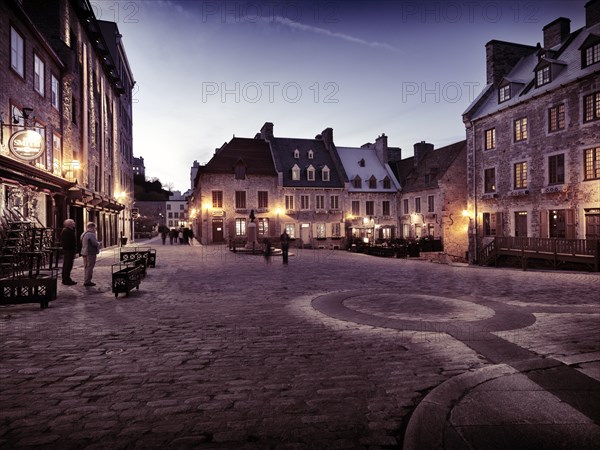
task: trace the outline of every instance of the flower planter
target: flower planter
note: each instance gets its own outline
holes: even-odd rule
[[[142,276],[142,266],[137,265],[131,266],[124,266],[120,264],[112,264],[112,291],[115,295],[115,298],[118,297],[118,293],[125,293],[127,297],[133,288],[139,289]]]
[[[50,301],[55,300],[57,296],[57,292],[58,270],[49,270],[32,277],[26,276],[13,277],[0,279],[0,305],[39,303],[41,309],[47,308]]]

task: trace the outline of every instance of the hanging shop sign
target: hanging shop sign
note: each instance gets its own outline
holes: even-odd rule
[[[12,154],[19,159],[29,161],[39,158],[44,153],[44,139],[41,134],[33,130],[21,130],[14,133],[9,140],[9,149]]]

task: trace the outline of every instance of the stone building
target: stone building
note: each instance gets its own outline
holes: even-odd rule
[[[238,241],[245,243],[248,235],[248,225],[250,221],[250,212],[254,211],[256,225],[259,238],[278,236],[279,230],[278,215],[279,202],[278,189],[278,179],[268,143],[262,139],[240,138],[236,137],[215,151],[214,155],[208,163],[197,167],[194,191],[190,198],[190,218],[193,224],[192,228],[196,237],[202,244],[223,243]]]
[[[399,208],[400,236],[405,239],[416,239],[426,237],[441,240],[445,254],[463,258],[468,250],[467,239],[468,220],[463,214],[467,207],[466,165],[466,141],[462,141],[434,150],[434,145],[423,141],[414,145],[414,156],[391,163],[392,167],[398,178],[401,186],[401,191]]]
[[[298,246],[318,248],[322,247],[335,248],[341,246],[344,235],[344,190],[346,178],[333,141],[333,130],[329,127],[313,139],[278,137],[274,136],[273,123],[266,122],[257,137],[264,140],[269,146],[277,174],[277,187],[276,208],[281,212],[277,215],[278,231],[285,229]]]
[[[359,148],[341,147],[336,147],[337,151],[345,172],[346,185],[343,197],[343,205],[346,233],[347,238],[360,239],[364,242],[373,244],[385,240],[394,239],[397,235],[398,216],[397,207],[397,198],[400,186],[389,164],[389,151],[385,134],[381,134],[374,144],[366,144]]]
[[[0,4],[0,32],[8,44],[0,50],[1,64],[0,112],[2,120],[0,203],[3,208],[17,211],[25,217],[38,220],[46,227],[60,227],[65,217],[74,218],[80,233],[88,220],[97,222],[99,238],[106,245],[116,244],[120,234],[131,235],[131,219],[122,213],[128,200],[132,202],[131,137],[131,92],[133,80],[116,25],[97,21],[88,0],[49,0],[42,2],[31,0],[6,0]],[[43,139],[39,154],[29,156],[12,148],[14,133],[21,130],[36,131]]]
[[[495,236],[546,238],[598,239],[600,233],[600,0],[591,0],[586,5],[586,25],[574,32],[570,32],[570,20],[561,17],[543,28],[543,45],[529,46],[493,40],[486,44],[487,86],[468,108],[463,117],[467,133],[468,209],[471,220],[469,240],[471,261],[477,260],[477,253]]]

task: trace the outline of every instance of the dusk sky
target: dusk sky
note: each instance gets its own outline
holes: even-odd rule
[[[203,164],[209,161],[215,150],[234,136],[253,137],[265,122],[273,122],[275,136],[311,138],[329,126],[334,129],[334,141],[338,146],[357,147],[385,133],[390,146],[402,147],[402,158],[412,156],[414,143],[424,140],[438,148],[466,138],[461,115],[485,85],[485,44],[492,39],[535,45],[543,42],[542,28],[560,16],[571,19],[571,31],[584,27],[584,0],[484,1],[275,1],[116,1],[90,0],[98,19],[117,22],[137,85],[134,94],[134,156],[144,156],[147,176],[183,192],[190,188],[190,169],[195,159]]]

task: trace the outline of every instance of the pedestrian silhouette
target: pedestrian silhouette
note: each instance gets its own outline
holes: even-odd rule
[[[280,237],[282,254],[283,258],[283,264],[288,264],[288,257],[289,249],[290,237],[286,230],[284,230]]]

